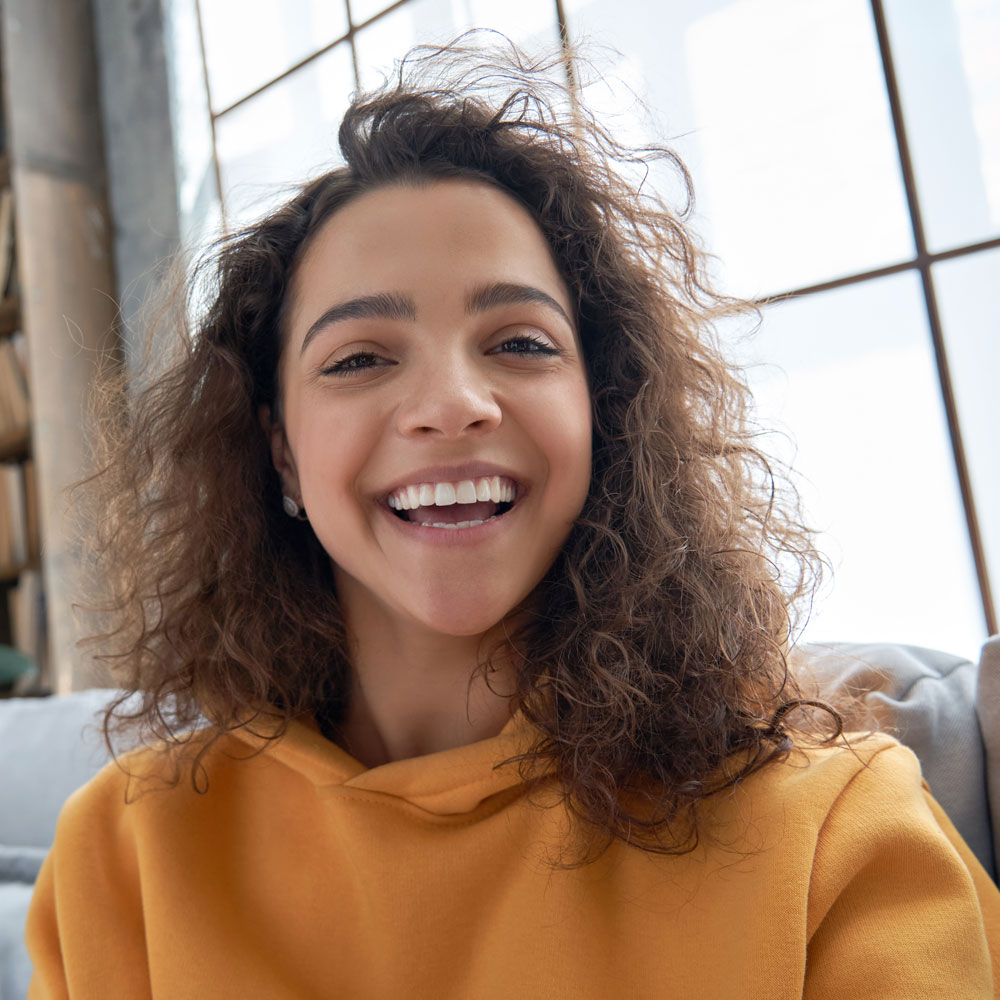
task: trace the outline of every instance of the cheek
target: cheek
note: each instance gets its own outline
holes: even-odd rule
[[[371,449],[370,433],[371,421],[354,419],[350,408],[326,406],[301,407],[293,431],[296,443],[295,454],[299,477],[307,507],[328,506],[333,500],[355,492],[356,480]]]
[[[585,381],[581,380],[549,400],[542,415],[542,424],[548,435],[548,448],[554,472],[558,477],[562,487],[560,491],[565,503],[572,506],[574,518],[583,507],[590,485],[592,462],[592,420],[590,394]],[[558,413],[561,419],[552,419]]]

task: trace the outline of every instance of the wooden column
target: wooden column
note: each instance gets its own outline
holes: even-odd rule
[[[101,354],[117,346],[115,288],[92,14],[89,0],[3,0],[3,66],[5,78],[23,324],[27,341],[33,416],[32,444],[39,484],[40,522],[50,644],[47,685],[60,692],[109,683],[84,650],[78,649],[72,605],[86,599],[79,533],[68,508],[67,486],[88,472],[85,428],[90,382]]]

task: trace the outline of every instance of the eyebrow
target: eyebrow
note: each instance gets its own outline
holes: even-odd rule
[[[353,319],[378,318],[416,322],[417,316],[416,304],[411,296],[398,293],[383,292],[359,297],[329,308],[311,325],[305,336],[300,350],[301,354],[314,336],[322,330],[338,322]],[[532,286],[507,282],[491,282],[473,289],[465,297],[465,310],[467,314],[481,313],[504,305],[536,303],[555,311],[572,328],[573,324],[563,307],[549,294]]]

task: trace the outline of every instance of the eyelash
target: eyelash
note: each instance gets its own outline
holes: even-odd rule
[[[497,353],[521,355],[536,355],[550,357],[561,355],[561,350],[538,338],[530,335],[519,335],[507,339],[493,351]],[[361,351],[341,359],[321,369],[321,374],[348,377],[366,371],[384,361],[380,356],[370,351]],[[529,349],[507,350],[502,349],[512,344],[527,346]]]
[[[529,345],[531,349],[527,350],[509,351],[500,350],[499,353],[518,354],[537,354],[552,357],[562,353],[559,349],[536,337],[529,335],[519,335],[505,340],[499,347],[503,348],[510,344],[516,344]]]
[[[369,351],[355,353],[337,361],[328,366],[321,369],[321,374],[330,375],[349,376],[366,370],[383,359],[374,353]],[[356,364],[360,359],[370,363],[360,365]]]

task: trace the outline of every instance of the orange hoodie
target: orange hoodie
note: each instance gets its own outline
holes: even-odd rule
[[[715,998],[988,998],[1000,982],[1000,894],[923,786],[914,756],[885,735],[865,740],[857,753],[841,748],[799,752],[707,802],[704,821],[712,833],[688,856],[656,856],[616,842],[598,862],[568,872],[547,865],[566,841],[568,818],[564,808],[525,795],[514,765],[494,770],[491,765],[523,748],[528,735],[522,722],[513,719],[499,736],[472,745],[368,769],[302,722],[257,757],[244,760],[251,737],[230,737],[207,756],[208,793],[196,795],[189,784],[136,794],[113,763],[66,803],[30,909],[27,937],[36,972],[28,997],[85,1000],[246,998],[416,998],[489,1000],[682,997]],[[140,750],[126,761],[131,770],[156,770],[158,755]]]

